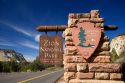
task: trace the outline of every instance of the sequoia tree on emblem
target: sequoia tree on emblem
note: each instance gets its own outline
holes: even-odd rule
[[[73,27],[71,31],[72,31],[72,35],[73,41],[80,54],[86,59],[89,59],[91,57],[98,45],[101,37],[101,28],[100,27],[96,27],[95,28],[94,23],[88,22],[80,22],[82,23],[78,23],[77,26],[78,27]]]
[[[87,46],[83,44],[86,42],[85,35],[86,37],[85,30],[83,30],[82,26],[80,29],[79,36],[80,44],[79,42],[78,46],[85,47],[94,47],[94,45],[89,43]]]

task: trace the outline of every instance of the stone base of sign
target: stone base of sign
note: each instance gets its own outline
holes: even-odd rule
[[[81,56],[65,56],[64,59],[65,62],[68,63],[83,63],[87,61]]]
[[[105,72],[110,73],[117,72],[121,72],[121,64],[109,63],[90,63],[89,66],[89,71],[92,72]]]
[[[121,80],[123,77],[124,76],[120,73],[110,73],[110,79],[113,80]]]
[[[104,20],[103,18],[99,18],[99,14],[98,10],[93,10],[88,14],[69,14],[68,27],[64,32],[64,37],[66,42],[65,45],[66,45],[63,56],[64,72],[64,77],[65,83],[123,83],[125,82],[121,81],[123,77],[122,78],[121,67],[123,65],[116,63],[111,63],[111,59],[109,51],[110,50],[109,43],[109,39],[104,33]],[[95,23],[94,28],[100,27],[102,31],[100,32],[102,33],[98,46],[93,54],[88,59],[83,57],[83,56],[79,51],[75,45],[75,42],[71,39],[73,38],[72,35],[73,34],[72,29],[74,27],[76,27],[77,23],[81,23],[82,22],[86,22]],[[91,15],[90,16],[90,17],[87,16]],[[86,19],[85,17],[86,15]]]
[[[95,73],[95,79],[102,80],[109,80],[110,78],[110,73]]]
[[[70,63],[68,64],[64,64],[64,71],[69,72],[75,72],[76,70],[76,65],[78,64],[74,63]]]
[[[77,75],[77,79],[93,79],[94,77],[94,73],[87,73],[77,72],[76,75]]]
[[[73,79],[68,82],[70,83],[125,83],[122,81],[118,81],[106,80],[88,80],[90,79],[86,80],[81,80],[77,79]]]
[[[65,72],[64,75],[64,79],[66,83],[68,83],[70,79],[75,79],[76,75],[75,76],[75,72]]]
[[[93,62],[98,63],[109,63],[110,61],[110,56],[98,56],[94,58]]]

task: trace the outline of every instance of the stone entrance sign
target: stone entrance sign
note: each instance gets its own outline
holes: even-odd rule
[[[89,13],[76,13],[78,14],[73,13],[69,14],[68,21],[68,26],[63,33],[63,37],[65,38],[65,46],[63,58],[64,70],[64,77],[65,83],[107,83],[107,82],[103,80],[107,80],[110,82],[114,80],[118,80],[115,82],[111,82],[114,83],[125,83],[120,80],[122,80],[122,76],[121,69],[122,65],[119,63],[111,63],[111,59],[109,51],[110,50],[109,43],[109,39],[104,33],[104,19],[100,17],[99,11],[97,10],[93,10]]]
[[[100,15],[99,10],[92,10],[88,13],[70,13],[68,17],[68,27],[62,26],[42,26],[38,28],[38,31],[46,32],[49,31],[61,31],[66,30],[63,32],[63,36],[65,40],[65,45],[64,54],[63,51],[62,38],[59,36],[52,37],[45,35],[47,36],[41,36],[40,39],[40,59],[42,63],[53,64],[58,64],[62,63],[62,58],[63,56],[64,72],[64,77],[65,83],[105,83],[109,82],[114,83],[123,83],[125,82],[121,81],[123,77],[122,70],[121,72],[122,64],[120,63],[112,63],[111,61],[111,57],[109,52],[110,48],[109,43],[109,38],[105,35],[104,30],[113,30],[116,28],[109,28],[109,29],[105,26],[104,25],[104,19],[100,17]]]
[[[62,64],[62,58],[63,56],[62,57],[63,51],[63,44],[62,37],[58,36],[57,35],[52,37],[50,36],[46,36],[48,35],[44,36],[40,36],[40,61],[45,64]]]
[[[99,43],[101,36],[101,28],[100,27],[96,27],[95,28],[94,23],[88,22],[81,22],[83,23],[79,23],[78,22],[77,27],[73,27],[72,30],[72,34],[73,32],[72,36],[74,43],[77,48],[81,54],[85,59],[88,59],[93,53],[97,47]]]

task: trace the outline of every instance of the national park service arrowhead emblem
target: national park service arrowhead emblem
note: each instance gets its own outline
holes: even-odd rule
[[[99,27],[94,27],[94,23],[88,22],[82,22],[84,23],[79,23],[78,22],[77,27],[73,27],[72,30],[72,35],[73,41],[75,45],[79,51],[82,56],[86,59],[88,59],[93,54],[97,47],[99,43],[101,36],[101,28]]]

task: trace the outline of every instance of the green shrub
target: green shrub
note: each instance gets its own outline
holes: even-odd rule
[[[111,58],[111,62],[112,62],[125,63],[125,52],[122,53],[118,56],[114,48],[113,49],[111,53],[110,51]]]
[[[49,67],[53,67],[53,65],[47,64],[41,64],[40,60],[38,59],[37,59],[32,62],[27,62],[17,63],[17,62],[13,60],[13,61],[4,62],[0,62],[0,72],[14,72],[25,71],[23,72],[32,71],[41,71]]]

